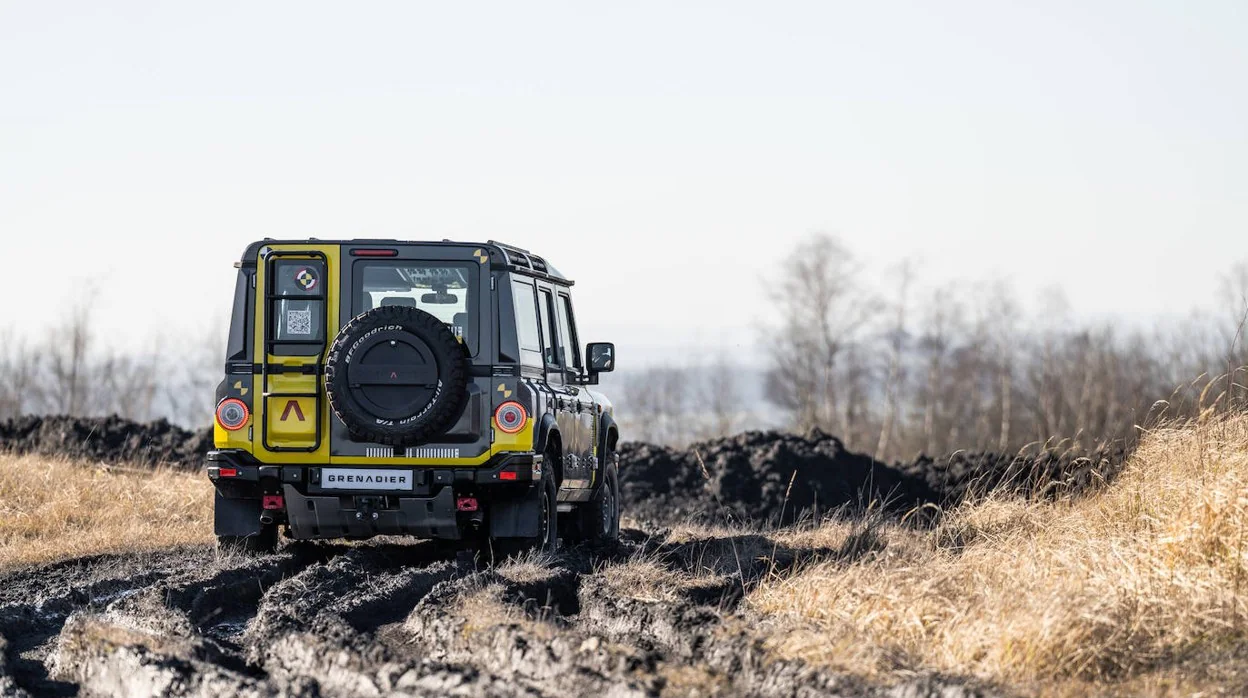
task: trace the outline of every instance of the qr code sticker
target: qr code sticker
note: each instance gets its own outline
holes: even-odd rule
[[[288,334],[295,335],[312,335],[312,313],[311,309],[296,310],[292,309],[287,311],[286,318],[286,327]]]

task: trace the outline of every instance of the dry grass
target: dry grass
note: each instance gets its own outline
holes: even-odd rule
[[[146,550],[191,543],[204,543],[213,540],[211,486],[202,473],[165,469],[105,469],[65,460],[40,457],[0,455],[0,571],[27,565],[101,553]]]
[[[1248,686],[1248,546],[1248,415],[1162,429],[1148,434],[1121,477],[1099,496],[1072,502],[985,501],[953,512],[938,529],[921,533],[891,527],[881,532],[882,548],[854,561],[828,562],[767,580],[747,598],[752,609],[790,622],[770,643],[774,652],[880,679],[897,670],[941,671],[1053,693],[1103,692],[1174,694]],[[787,536],[789,544],[820,544],[847,537],[847,523]]]

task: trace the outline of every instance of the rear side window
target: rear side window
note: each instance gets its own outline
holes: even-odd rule
[[[249,311],[251,307],[251,272],[245,269],[239,271],[237,279],[226,353],[226,360],[245,359],[248,355],[247,339],[248,335]]]
[[[513,280],[512,287],[517,335],[521,352],[521,364],[539,367],[543,366],[541,353],[542,349],[538,326],[538,318],[535,297],[535,290],[533,285],[522,281]]]

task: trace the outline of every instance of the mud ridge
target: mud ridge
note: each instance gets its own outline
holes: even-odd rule
[[[630,529],[616,547],[570,548],[554,556],[535,556],[464,567],[430,544],[381,540],[350,546],[290,544],[267,556],[220,555],[208,548],[177,549],[149,555],[97,556],[10,574],[0,580],[0,588],[16,587],[0,608],[0,695],[284,696],[547,696],[566,695],[643,696],[724,695],[971,696],[983,693],[968,680],[918,677],[899,686],[876,686],[799,662],[775,660],[765,648],[765,619],[755,617],[739,602],[763,577],[779,569],[845,554],[843,550],[791,550],[758,536],[710,536],[678,543]],[[650,570],[640,586],[628,579],[638,569]]]

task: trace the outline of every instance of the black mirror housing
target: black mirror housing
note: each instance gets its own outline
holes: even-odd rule
[[[587,344],[586,353],[588,360],[588,373],[593,374],[613,371],[615,366],[615,348],[613,343],[605,342],[597,342]]]

